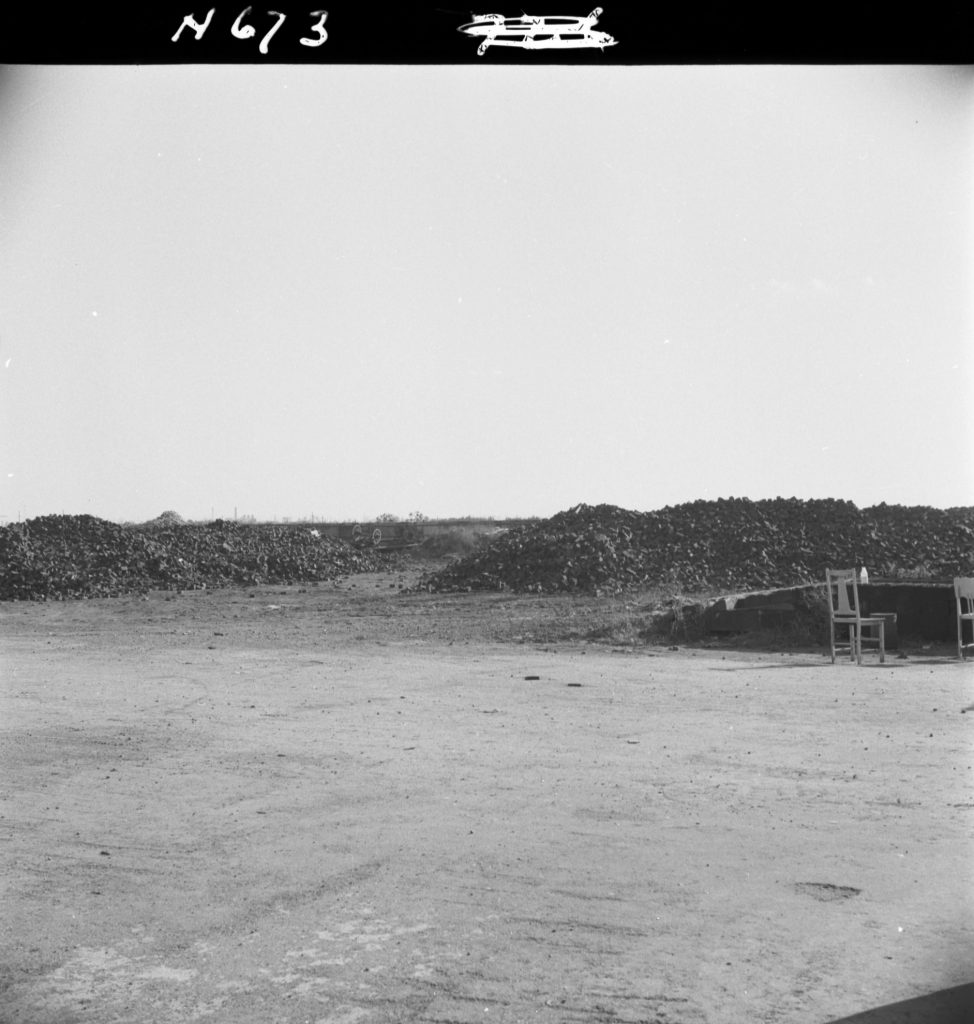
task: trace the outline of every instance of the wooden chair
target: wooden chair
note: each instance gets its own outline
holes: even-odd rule
[[[877,642],[880,662],[885,663],[885,620],[881,618],[865,617],[861,614],[858,589],[858,576],[854,569],[829,570],[826,573],[830,615],[829,633],[831,660],[835,663],[837,650],[850,649],[850,659],[862,664],[862,642]],[[836,627],[848,626],[848,644],[836,641]],[[877,635],[863,636],[863,626],[878,627]]]
[[[953,580],[956,603],[957,625],[957,645],[958,659],[964,661],[964,649],[974,649],[974,635],[972,635],[972,642],[965,643],[963,638],[964,634],[963,625],[964,621],[971,622],[974,628],[974,578],[957,577]]]

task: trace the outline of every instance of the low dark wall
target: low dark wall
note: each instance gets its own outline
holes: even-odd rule
[[[893,612],[897,614],[897,629],[900,636],[923,638],[929,641],[954,641],[956,637],[956,604],[952,583],[943,582],[923,584],[917,583],[875,582],[859,587],[861,609],[865,615],[883,612]]]
[[[953,642],[956,638],[956,605],[952,581],[921,582],[875,581],[859,587],[861,609],[864,615],[895,613],[897,617],[895,629],[890,628],[887,635],[927,640],[933,642]],[[703,612],[707,628],[715,632],[746,632],[785,625],[799,612],[816,608],[812,599],[817,593],[821,601],[820,611],[813,612],[822,616],[823,628],[827,621],[824,581],[822,585],[811,585],[737,596],[716,601]]]

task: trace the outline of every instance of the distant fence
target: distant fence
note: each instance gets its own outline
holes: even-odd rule
[[[392,536],[404,533],[415,532],[427,537],[448,533],[458,530],[487,533],[528,525],[540,521],[534,518],[510,519],[442,519],[422,521],[370,521],[314,522],[312,526],[324,535],[349,540],[356,529],[370,535],[376,528],[384,535]]]

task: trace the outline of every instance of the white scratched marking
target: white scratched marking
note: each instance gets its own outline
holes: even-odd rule
[[[597,6],[588,17],[578,18],[552,15],[538,16],[523,14],[519,17],[508,18],[495,14],[473,16],[474,20],[461,26],[458,31],[472,37],[482,39],[477,51],[478,55],[483,55],[490,46],[507,46],[533,50],[542,49],[599,48],[615,45],[617,41],[608,33],[593,30],[603,10]]]

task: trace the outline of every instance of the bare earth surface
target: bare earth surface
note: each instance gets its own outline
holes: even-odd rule
[[[597,601],[493,595],[400,596],[398,574],[353,578],[338,586],[270,588],[53,604],[0,604],[3,883],[0,1018],[4,1024],[227,1024],[419,1022],[653,1022],[657,1024],[816,1023],[974,980],[974,793],[971,788],[974,670],[941,650],[833,667],[820,651],[777,653],[611,646],[558,639],[574,621],[597,614]]]

